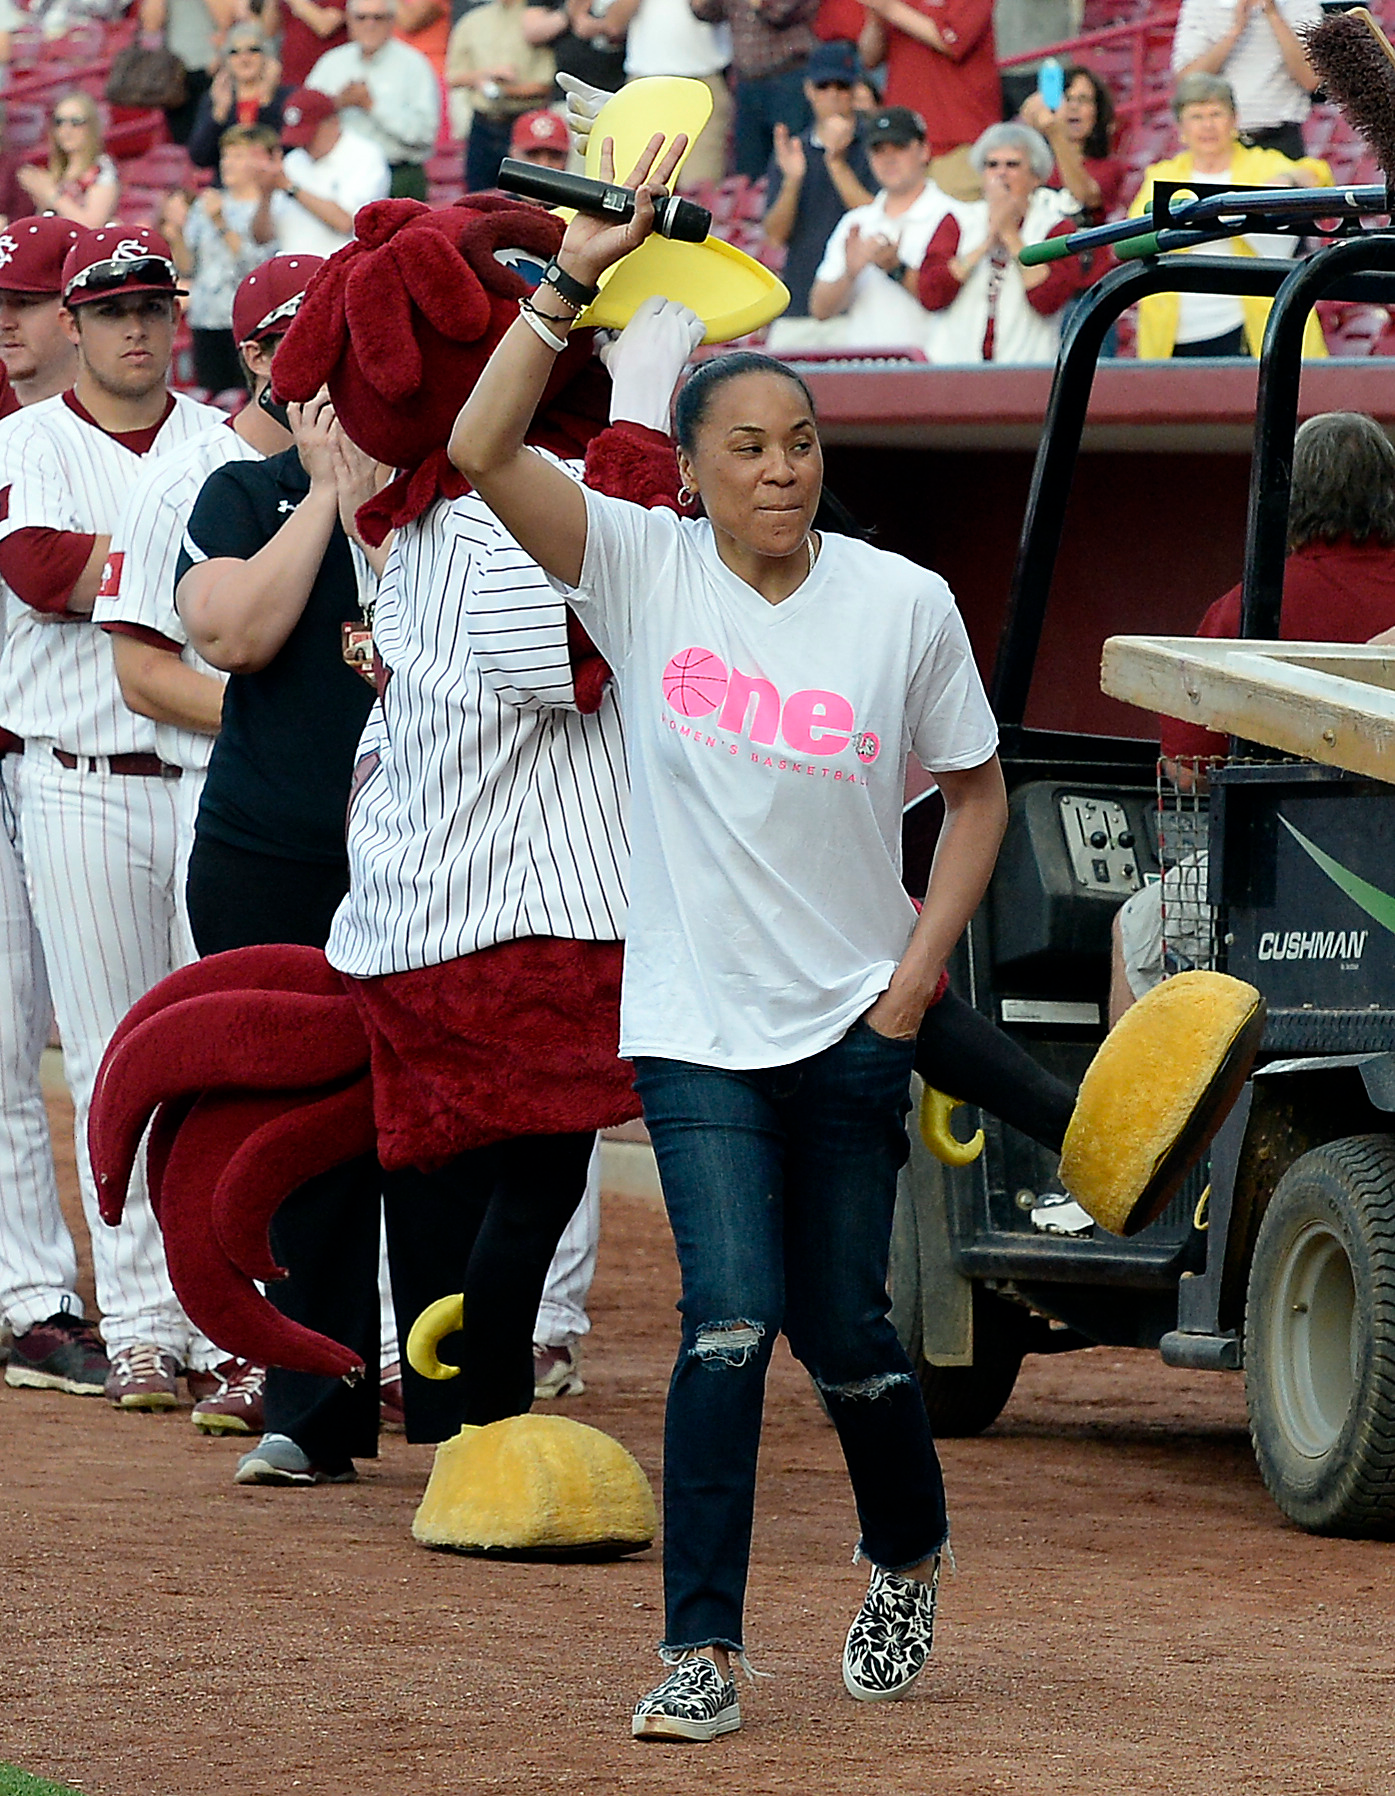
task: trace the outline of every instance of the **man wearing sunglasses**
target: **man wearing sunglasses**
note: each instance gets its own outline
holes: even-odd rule
[[[349,0],[347,15],[349,42],[322,55],[308,77],[305,85],[336,97],[346,132],[368,139],[382,151],[392,172],[391,196],[427,199],[425,163],[435,142],[440,122],[441,88],[436,72],[426,55],[393,36],[397,13],[396,0]]]
[[[26,824],[26,869],[74,1099],[80,1185],[91,1234],[103,1336],[110,1364],[106,1395],[123,1409],[167,1409],[179,1402],[174,1380],[183,1367],[207,1372],[224,1356],[187,1321],[169,1283],[161,1238],[142,1185],[136,1206],[116,1231],[99,1222],[86,1146],[86,1114],[100,1058],[113,1029],[136,1000],[188,954],[174,896],[178,769],[157,754],[154,723],[124,706],[108,640],[91,619],[113,529],[143,458],[166,453],[220,420],[218,412],[167,391],[179,287],[167,243],[151,230],[118,225],[81,233],[63,261],[60,320],[77,356],[73,386],[24,410],[7,427],[0,450],[0,477],[11,482],[9,516],[0,526],[0,576],[18,599],[0,666],[8,723],[26,742],[17,777]]]

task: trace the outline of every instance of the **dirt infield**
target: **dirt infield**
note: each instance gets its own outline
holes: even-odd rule
[[[840,1687],[840,1641],[865,1579],[849,1562],[855,1529],[835,1440],[799,1371],[781,1351],[772,1375],[748,1622],[752,1660],[772,1677],[743,1692],[744,1730],[707,1748],[642,1747],[628,1740],[627,1705],[654,1677],[661,1616],[658,1554],[606,1567],[492,1564],[420,1550],[408,1534],[430,1455],[391,1436],[356,1487],[238,1490],[230,1481],[236,1446],[198,1438],[186,1416],[119,1415],[102,1402],[0,1388],[0,1611],[8,1660],[0,1698],[0,1758],[99,1796],[231,1796],[300,1790],[320,1796],[435,1796],[439,1792],[830,1793],[917,1792],[1043,1796],[1373,1795],[1395,1788],[1395,1657],[1390,1546],[1311,1540],[1284,1523],[1251,1464],[1238,1378],[1170,1371],[1148,1355],[1098,1350],[1028,1363],[1007,1412],[987,1436],[944,1446],[959,1572],[943,1584],[936,1662],[918,1694],[900,1705],[855,1706]],[[675,1269],[661,1214],[643,1200],[608,1198],[583,1397],[560,1407],[624,1440],[658,1482],[662,1396],[675,1335]]]

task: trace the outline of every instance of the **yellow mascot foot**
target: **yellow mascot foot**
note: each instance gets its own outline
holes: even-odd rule
[[[1247,1078],[1263,1036],[1265,1000],[1254,986],[1220,973],[1193,970],[1165,980],[1128,1010],[1101,1046],[1083,1080],[1062,1150],[1059,1175],[1066,1189],[1100,1225],[1120,1235],[1133,1235],[1157,1218],[1228,1114]]]
[[[603,1432],[561,1416],[529,1414],[463,1430],[437,1447],[432,1473],[413,1523],[413,1536],[422,1545],[466,1553],[527,1558],[614,1558],[651,1546],[658,1528],[653,1492],[641,1467],[625,1448]]]

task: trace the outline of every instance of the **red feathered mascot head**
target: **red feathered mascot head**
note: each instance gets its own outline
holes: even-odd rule
[[[561,242],[564,224],[548,211],[485,193],[437,210],[403,198],[369,204],[356,215],[356,239],[329,258],[314,278],[274,361],[276,396],[302,404],[327,384],[338,418],[351,440],[376,459],[404,473],[373,506],[387,528],[419,514],[433,498],[466,490],[443,453],[456,417],[490,356]],[[529,440],[578,456],[605,421],[606,380],[592,359],[592,334],[579,330],[556,361]]]

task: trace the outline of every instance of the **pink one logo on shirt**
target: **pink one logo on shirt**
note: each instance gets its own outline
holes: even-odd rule
[[[779,736],[795,754],[826,757],[841,753],[855,738],[854,751],[863,764],[870,764],[880,752],[880,740],[872,731],[857,732],[853,707],[843,695],[824,689],[802,689],[783,699],[772,681],[731,669],[710,649],[696,645],[679,651],[668,662],[660,679],[664,697],[671,708],[687,719],[717,713],[717,726],[760,745],[772,746]]]

